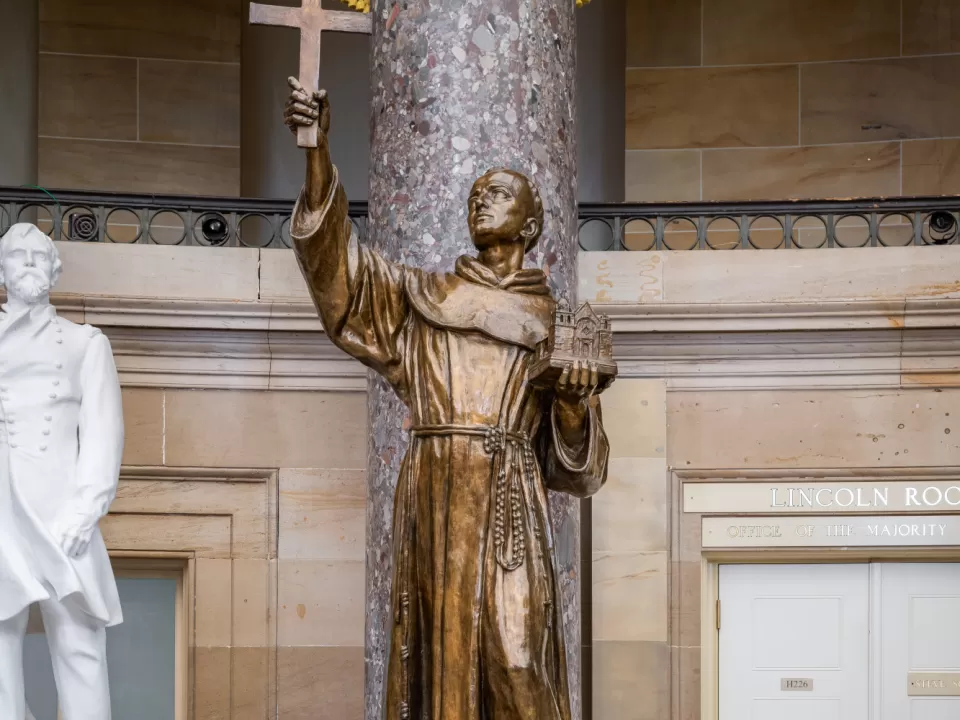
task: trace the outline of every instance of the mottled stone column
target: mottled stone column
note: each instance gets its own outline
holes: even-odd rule
[[[375,0],[372,46],[372,121],[369,239],[386,256],[431,270],[452,270],[456,256],[473,250],[466,225],[466,200],[473,181],[490,167],[504,166],[524,172],[539,184],[545,211],[544,237],[528,261],[545,269],[557,296],[576,300],[576,40],[574,0],[407,0],[403,3]],[[370,424],[367,562],[366,720],[381,718],[388,637],[391,577],[391,524],[395,483],[406,444],[406,414],[394,394],[379,380],[373,380],[369,397]],[[577,502],[567,496],[551,496],[575,719],[580,717],[579,522]]]

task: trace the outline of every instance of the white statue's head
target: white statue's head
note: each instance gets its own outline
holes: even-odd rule
[[[62,265],[55,243],[35,225],[28,223],[19,223],[13,225],[0,240],[0,281],[5,287],[9,298],[18,300],[29,305],[47,301],[50,290],[56,283],[61,273]]]

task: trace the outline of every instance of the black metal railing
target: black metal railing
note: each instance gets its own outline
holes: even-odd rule
[[[648,204],[640,205],[605,205],[581,204],[579,211],[579,235],[581,248],[588,250],[648,250],[739,249],[890,247],[894,246],[951,244],[957,242],[960,197],[919,197],[913,198]]]
[[[581,204],[579,208],[579,243],[583,250],[626,250],[630,251],[714,249],[838,248],[952,244],[959,243],[960,197],[920,197],[914,198],[649,204]],[[225,247],[281,248],[290,246],[289,218],[293,202],[256,199],[145,195],[11,188],[0,188],[0,232],[19,220],[33,222],[57,240]],[[349,214],[361,238],[366,234],[367,203],[350,203]]]
[[[289,221],[294,202],[283,200],[129,194],[11,188],[0,188],[0,231],[5,231],[12,222],[31,221],[56,240],[221,247],[281,248],[290,246]],[[366,203],[350,203],[349,214],[362,237],[365,230]]]

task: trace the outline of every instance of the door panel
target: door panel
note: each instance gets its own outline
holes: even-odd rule
[[[754,669],[786,669],[813,668],[823,670],[839,670],[841,658],[841,631],[842,599],[838,597],[754,597],[752,603],[752,636],[754,644],[753,665]]]
[[[820,698],[822,699],[811,698],[806,700],[757,699],[753,700],[751,720],[766,720],[773,717],[779,720],[842,720],[841,703],[839,699]]]
[[[929,678],[937,689],[928,692],[954,692],[960,694],[960,565],[943,563],[884,563],[875,565],[874,574],[880,585],[879,600],[877,604],[879,636],[878,652],[873,661],[879,665],[878,720],[955,720],[960,717],[960,697],[937,697],[910,695],[910,682]],[[910,673],[927,673],[927,678]]]
[[[721,565],[719,571],[721,610],[719,687],[720,720],[868,720],[869,565]]]

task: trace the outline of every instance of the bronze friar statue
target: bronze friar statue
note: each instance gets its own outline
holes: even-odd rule
[[[524,254],[537,243],[544,213],[536,186],[520,173],[497,168],[477,179],[468,198],[469,230],[478,255],[460,257],[452,274],[433,273],[391,262],[358,242],[347,215],[348,203],[326,145],[331,110],[324,90],[308,96],[293,78],[284,118],[291,130],[318,123],[318,147],[307,150],[306,182],[295,208],[290,230],[300,265],[329,338],[340,348],[383,376],[411,411],[411,441],[397,484],[394,521],[393,621],[385,703],[386,720],[570,720],[570,705],[562,627],[546,489],[587,497],[606,482],[608,449],[596,393],[600,379],[594,363],[574,362],[545,390],[529,382],[528,371],[538,344],[550,335],[556,308],[542,270],[523,268]]]

